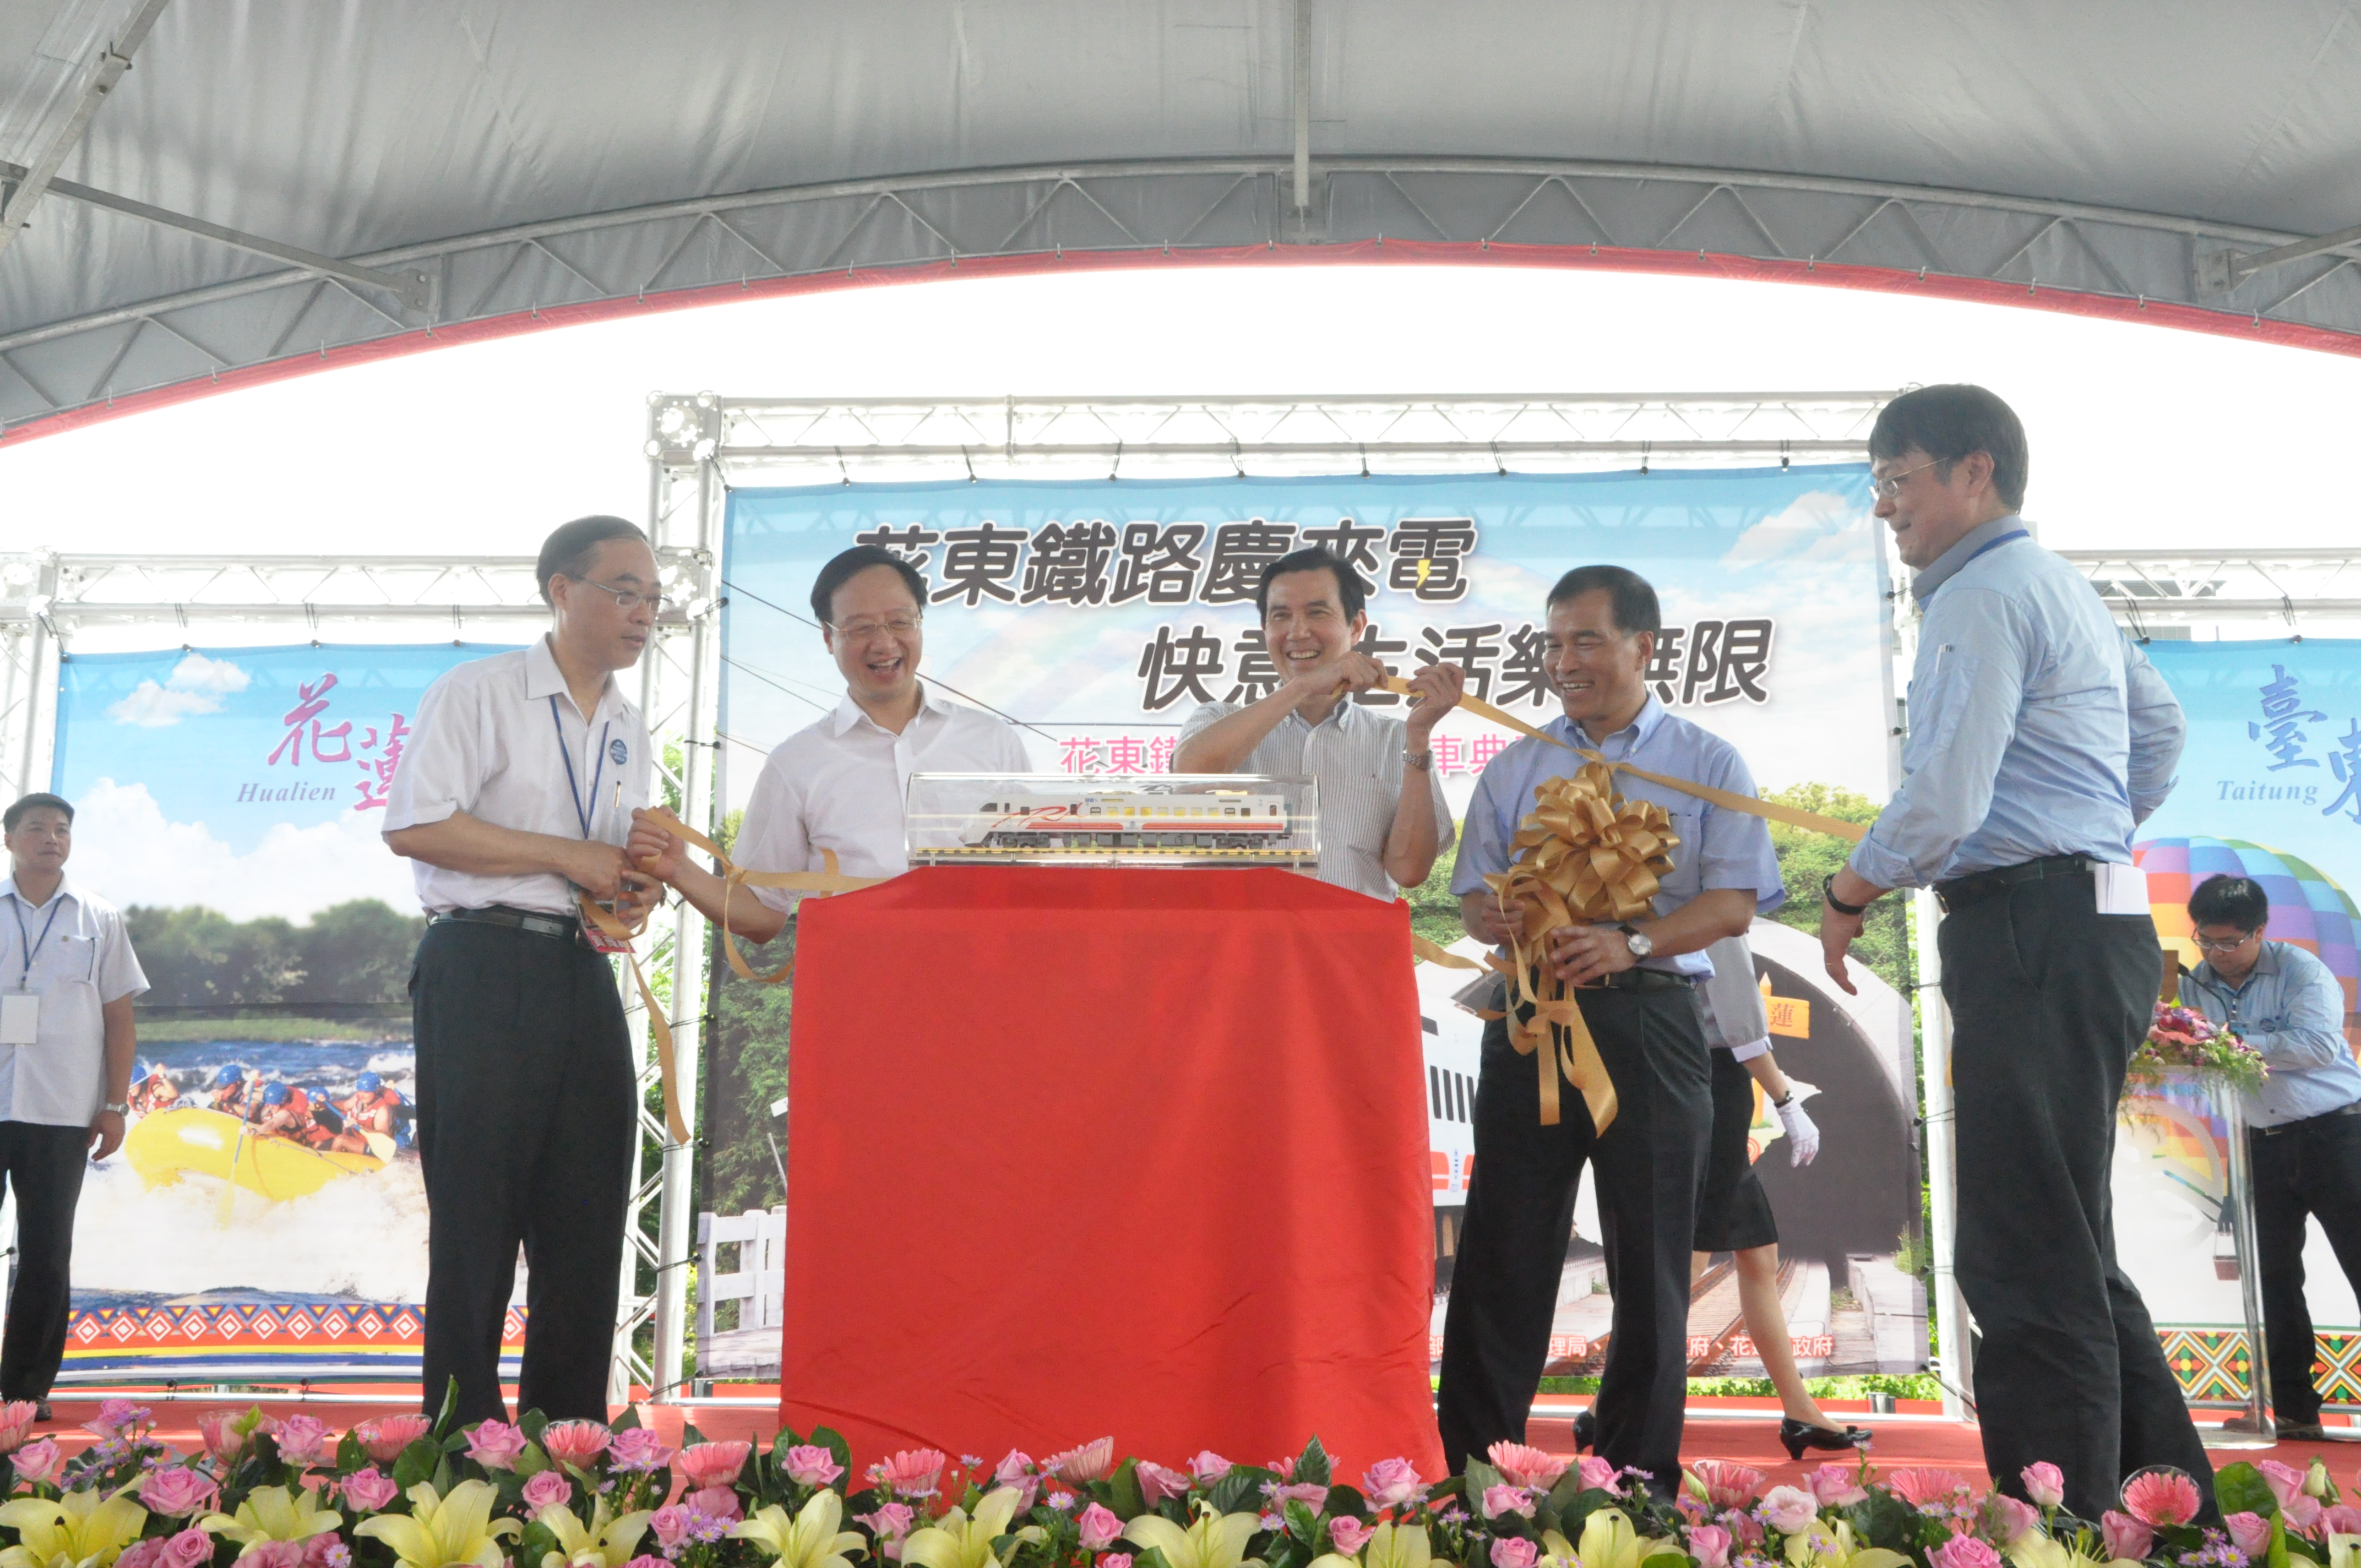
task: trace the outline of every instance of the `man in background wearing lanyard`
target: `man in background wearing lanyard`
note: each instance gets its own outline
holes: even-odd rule
[[[1952,1014],[1957,1180],[1956,1279],[1982,1336],[1972,1363],[1983,1453],[1997,1488],[2024,1498],[2024,1467],[2046,1460],[2064,1470],[2066,1508],[2089,1519],[2114,1507],[2128,1474],[2161,1463],[2190,1472],[2211,1514],[2213,1472],[2139,1293],[2115,1264],[2109,1181],[2117,1107],[2129,1058],[2147,1033],[2158,984],[2158,942],[2129,846],[2134,829],[2169,794],[2183,732],[2179,707],[2146,662],[2128,653],[2105,605],[2074,565],[2033,542],[2020,514],[2030,460],[2024,428],[2007,404],[1979,386],[1921,387],[1886,404],[1870,435],[1876,515],[1889,522],[1924,616],[1910,687],[1903,784],[1844,866],[1826,882],[1820,930],[1828,975],[1850,993],[1846,956],[1869,905],[1893,888],[1933,885],[1946,914],[1938,930],[1943,996]]]
[[[62,869],[71,852],[73,807],[54,795],[34,793],[0,813],[13,872],[0,889],[14,916],[0,925],[0,1172],[17,1200],[17,1271],[0,1347],[0,1399],[39,1401],[38,1420],[51,1419],[47,1398],[62,1359],[70,1312],[70,1270],[74,1215],[87,1162],[110,1157],[123,1143],[135,1049],[133,999],[148,989],[116,908],[65,881]]]
[[[415,1130],[431,1212],[422,1401],[431,1415],[456,1377],[458,1421],[506,1416],[499,1374],[500,1343],[522,1243],[530,1278],[519,1406],[557,1419],[606,1419],[635,1116],[635,1069],[612,964],[584,935],[577,898],[609,902],[629,920],[652,896],[623,852],[632,811],[648,802],[651,748],[642,718],[612,676],[642,657],[662,607],[657,565],[642,532],[618,517],[587,517],[559,527],[542,546],[536,576],[555,624],[530,648],[458,665],[427,689],[390,792],[383,836],[395,853],[414,860],[420,900],[431,916],[412,976],[418,1089]]]

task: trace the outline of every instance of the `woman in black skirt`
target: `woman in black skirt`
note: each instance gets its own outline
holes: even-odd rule
[[[1796,1366],[1778,1287],[1779,1264],[1775,1219],[1749,1155],[1757,1083],[1781,1121],[1795,1166],[1807,1164],[1817,1155],[1819,1134],[1771,1052],[1766,1012],[1756,981],[1752,950],[1743,938],[1729,938],[1708,948],[1717,972],[1697,992],[1712,1060],[1713,1128],[1693,1242],[1693,1279],[1703,1275],[1715,1253],[1731,1254],[1746,1329],[1783,1405],[1780,1442],[1796,1461],[1806,1449],[1841,1451],[1865,1446],[1872,1436],[1868,1429],[1837,1424],[1818,1409]],[[1577,1447],[1588,1446],[1595,1421],[1587,1409],[1576,1420]]]

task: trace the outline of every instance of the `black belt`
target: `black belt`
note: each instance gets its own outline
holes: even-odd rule
[[[1690,977],[1662,970],[1641,968],[1607,974],[1595,983],[1610,989],[1654,990],[1693,987],[1694,981]]]
[[[1994,896],[2019,883],[2046,878],[2091,873],[2101,861],[2081,854],[2062,854],[2035,860],[2016,865],[1978,872],[1936,883],[1933,889],[1947,915]]]
[[[2310,1117],[2274,1125],[2253,1127],[2253,1131],[2268,1136],[2304,1128],[2312,1124],[2340,1118],[2361,1116],[2361,1102],[2356,1102],[2338,1109]]]
[[[553,939],[573,941],[580,937],[580,921],[576,917],[497,905],[480,908],[458,909],[431,915],[430,925],[452,922],[488,925],[517,929]]]

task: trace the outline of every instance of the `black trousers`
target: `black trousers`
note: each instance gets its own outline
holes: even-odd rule
[[[1686,1390],[1690,1245],[1711,1123],[1710,1066],[1692,995],[1686,990],[1582,990],[1576,995],[1619,1096],[1620,1113],[1603,1135],[1596,1132],[1580,1094],[1562,1085],[1560,1124],[1541,1126],[1536,1065],[1509,1046],[1504,1022],[1487,1025],[1474,1115],[1475,1163],[1445,1322],[1437,1414],[1445,1454],[1455,1473],[1498,1441],[1524,1441],[1527,1417],[1544,1365],[1582,1168],[1593,1166],[1615,1287],[1609,1361],[1596,1404],[1599,1452],[1615,1464],[1645,1469],[1664,1486],[1676,1485]]]
[[[2168,1463],[2191,1474],[2211,1509],[2212,1468],[2137,1290],[2116,1266],[2109,1186],[2118,1102],[2129,1058],[2147,1032],[2158,980],[2158,941],[2147,915],[2099,915],[2088,872],[2022,883],[1949,915],[1939,927],[1944,995],[1952,1014],[1958,1201],[1956,1278],[1982,1334],[1973,1371],[1986,1465],[2001,1488],[2022,1498],[2021,1469],[2044,1459],[2064,1470],[2067,1508],[2087,1520],[2117,1505],[2121,1479],[2144,1466]]]
[[[70,1281],[73,1224],[92,1140],[87,1128],[0,1121],[0,1179],[15,1190],[17,1206],[16,1263],[0,1350],[0,1400],[39,1400],[48,1398],[61,1364],[71,1311]]]
[[[608,959],[577,942],[482,924],[436,922],[421,941],[412,984],[418,1084],[416,1133],[431,1212],[422,1401],[428,1414],[439,1409],[450,1379],[456,1377],[458,1420],[506,1416],[497,1362],[521,1243],[528,1268],[528,1316],[519,1407],[555,1418],[606,1420],[635,1122],[632,1064],[618,987]]]
[[[2317,1343],[2304,1294],[2306,1216],[2317,1216],[2347,1279],[2361,1290],[2361,1116],[2332,1114],[2249,1134],[2250,1166],[2271,1398],[2275,1420],[2281,1424],[2317,1424],[2322,1401],[2312,1381]]]

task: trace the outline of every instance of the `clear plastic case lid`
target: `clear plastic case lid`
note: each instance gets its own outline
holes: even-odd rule
[[[917,773],[909,782],[906,810],[906,850],[910,865],[1028,864],[1190,867],[1274,865],[1315,872],[1320,853],[1316,783],[1309,778],[1231,774],[1070,775],[1053,774]]]

